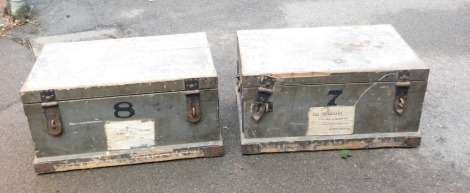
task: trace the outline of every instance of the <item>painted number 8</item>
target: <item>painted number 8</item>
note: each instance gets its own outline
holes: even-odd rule
[[[120,118],[128,118],[132,117],[135,113],[134,109],[132,107],[132,103],[128,102],[120,102],[114,105],[115,112],[114,113],[115,117]],[[120,117],[119,112],[128,112],[128,115],[126,116],[121,116]]]

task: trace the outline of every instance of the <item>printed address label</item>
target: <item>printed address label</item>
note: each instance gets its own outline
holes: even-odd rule
[[[144,120],[118,121],[109,121],[105,123],[104,127],[107,140],[107,144],[108,150],[117,150],[128,149],[141,148],[146,147],[155,146],[155,123],[153,120],[149,120]]]
[[[307,135],[334,135],[351,134],[353,133],[355,113],[355,106],[328,106],[326,107],[313,107],[309,109],[308,116],[308,126]]]

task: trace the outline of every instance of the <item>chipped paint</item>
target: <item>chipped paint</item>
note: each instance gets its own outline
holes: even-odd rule
[[[69,125],[73,126],[74,125],[79,125],[90,124],[97,123],[101,123],[104,121],[96,120],[95,121],[91,121],[79,122],[75,123],[69,122]]]
[[[212,141],[208,142],[193,143],[190,145],[176,145],[123,150],[89,153],[41,158],[35,158],[34,165],[36,172],[40,174],[45,173],[84,169],[104,167],[135,164],[144,163],[165,161],[181,159],[187,159],[203,157],[214,157],[223,156],[223,145],[222,141]]]
[[[389,147],[415,147],[419,146],[419,141],[421,139],[421,134],[418,132],[403,132],[405,133],[367,134],[344,135],[332,136],[316,136],[294,137],[272,138],[268,140],[264,138],[252,139],[245,139],[242,135],[242,153],[246,154],[273,153],[282,152],[315,151],[329,150],[352,149],[386,148]],[[418,141],[415,143],[410,143],[407,141]]]
[[[306,73],[288,73],[280,74],[266,75],[272,77],[273,77],[277,79],[286,78],[306,77],[313,77],[326,76],[330,76],[331,74],[327,72],[310,72]],[[262,74],[261,76],[263,76]]]
[[[373,147],[398,147],[402,146],[401,143],[403,143],[403,139],[402,141],[396,141],[392,139],[381,139],[377,138],[372,141],[372,143],[368,146]]]
[[[325,150],[344,149],[361,149],[366,147],[367,145],[368,144],[364,141],[349,141],[344,143],[332,143],[330,142],[323,145],[316,146],[315,149],[316,150]]]
[[[95,157],[87,159],[83,159],[84,161],[69,162],[67,161],[54,165],[54,169],[56,172],[63,171],[84,169],[124,165],[143,163],[164,161],[180,159],[184,159],[201,157],[205,156],[203,152],[199,150],[187,150],[187,151],[155,153],[148,154],[138,153],[136,157],[131,156],[130,159],[124,156],[120,158],[113,158],[110,156],[99,157]]]

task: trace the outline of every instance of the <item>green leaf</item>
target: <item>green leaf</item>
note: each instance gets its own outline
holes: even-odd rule
[[[341,150],[340,153],[339,152],[341,158],[346,159],[349,157],[351,157],[350,152],[349,150]]]
[[[0,24],[0,32],[2,32],[6,30],[7,26],[5,24],[1,23]]]

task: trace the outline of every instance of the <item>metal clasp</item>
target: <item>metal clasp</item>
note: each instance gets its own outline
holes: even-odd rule
[[[41,100],[42,101],[41,105],[44,111],[46,122],[47,131],[50,135],[55,136],[59,136],[63,131],[60,113],[59,106],[54,90],[45,90],[47,91],[42,91],[40,92]]]
[[[199,83],[198,79],[186,79],[184,82],[186,91],[182,91],[186,96],[186,112],[188,121],[192,123],[196,123],[200,121],[201,119],[201,111]]]
[[[263,117],[264,113],[273,111],[273,103],[268,102],[269,98],[273,93],[273,88],[275,80],[275,78],[266,76],[264,76],[260,78],[261,87],[258,88],[258,93],[255,101],[252,105],[251,108],[251,117],[256,121],[258,121]]]
[[[399,74],[399,79],[397,83],[396,84],[396,91],[394,105],[395,111],[400,115],[406,110],[407,104],[407,95],[409,88],[411,85],[410,78],[409,74],[410,75],[409,71],[401,71],[397,74]]]

